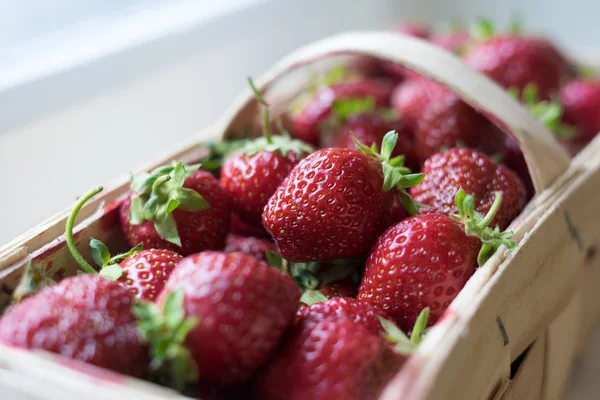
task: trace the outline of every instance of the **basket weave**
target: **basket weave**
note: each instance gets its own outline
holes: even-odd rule
[[[554,139],[520,104],[487,78],[473,71],[454,56],[422,41],[393,33],[364,32],[342,34],[313,43],[296,51],[278,63],[257,82],[258,89],[277,99],[276,82],[297,67],[331,55],[358,54],[379,57],[406,67],[445,86],[484,114],[500,128],[517,139],[525,155],[537,194],[511,226],[519,245],[510,254],[501,249],[472,277],[449,308],[448,316],[434,326],[416,352],[383,392],[381,399],[555,399],[560,396],[572,362],[589,331],[600,314],[600,303],[595,301],[594,282],[600,278],[600,262],[595,255],[600,236],[592,217],[600,215],[600,206],[592,199],[600,184],[600,158],[595,156],[600,147],[600,139],[593,142],[571,161]],[[162,399],[182,397],[173,392],[148,383],[72,362],[67,367],[61,358],[44,352],[31,352],[0,345],[0,394],[18,379],[31,383],[27,390],[40,399],[78,399],[84,394],[87,398],[142,399]],[[70,210],[66,210],[0,249],[0,282],[7,293],[16,286],[26,261],[42,266],[54,276],[74,275],[77,268],[65,244],[63,230]],[[81,210],[75,238],[85,257],[89,257],[87,242],[91,236],[116,246],[121,241],[117,216],[119,201],[128,190],[129,175],[116,181]],[[258,105],[250,91],[244,91],[216,126],[205,130],[177,149],[134,172],[145,171],[175,159],[190,162],[197,160],[206,152],[201,142],[208,138],[229,137],[253,124],[258,112]],[[0,292],[0,308],[8,304],[9,296]]]

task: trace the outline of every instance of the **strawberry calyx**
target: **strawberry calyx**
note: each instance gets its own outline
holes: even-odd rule
[[[428,323],[430,309],[427,307],[422,310],[416,321],[410,336],[409,337],[391,321],[379,316],[378,317],[384,331],[381,335],[386,340],[394,345],[394,350],[401,354],[408,355],[412,354],[423,339],[423,335]]]
[[[558,137],[564,139],[573,139],[576,135],[576,131],[574,127],[562,123],[562,117],[565,109],[557,98],[553,98],[550,100],[540,100],[538,86],[534,83],[528,83],[523,89],[520,95],[518,88],[513,87],[509,88],[509,94],[515,98],[520,100],[535,118],[539,120],[544,126]]]
[[[325,295],[318,290],[313,289],[309,289],[309,290],[304,291],[301,297],[300,298],[300,302],[308,306],[318,303],[327,301],[328,299]]]
[[[143,245],[141,243],[125,253],[121,253],[111,257],[111,255],[106,245],[98,239],[90,238],[90,245],[92,257],[96,263],[100,268],[99,272],[90,265],[83,257],[77,248],[74,241],[73,229],[75,220],[79,212],[86,202],[104,189],[101,185],[92,189],[83,195],[76,204],[67,220],[65,234],[67,245],[71,254],[81,268],[83,273],[99,274],[99,275],[112,280],[117,280],[121,277],[123,270],[117,263],[143,249]]]
[[[308,144],[302,141],[296,139],[292,139],[289,134],[283,128],[280,123],[279,129],[282,132],[278,135],[273,135],[271,131],[271,122],[269,109],[269,105],[256,87],[253,80],[249,76],[248,83],[257,101],[264,107],[263,126],[263,136],[259,138],[249,141],[240,149],[240,152],[249,156],[253,155],[262,150],[274,153],[276,152],[285,158],[291,152],[297,153],[299,159],[305,155],[313,152],[314,148]]]
[[[140,335],[149,345],[151,358],[150,369],[154,379],[176,389],[183,391],[187,384],[197,382],[199,378],[198,367],[191,354],[185,345],[185,340],[188,334],[199,322],[199,318],[195,317],[186,318],[183,305],[184,299],[184,290],[177,290],[168,294],[161,310],[155,303],[136,301],[133,305],[133,311],[138,319],[137,327]]]
[[[493,229],[489,226],[500,207],[502,200],[502,192],[498,191],[494,191],[494,202],[485,216],[475,210],[475,201],[473,195],[467,195],[463,189],[459,189],[455,196],[455,203],[459,213],[452,215],[452,218],[463,223],[465,228],[465,233],[469,236],[474,236],[481,239],[482,245],[477,259],[479,267],[483,265],[495,252],[502,245],[509,249],[516,248],[516,243],[512,239],[513,233],[509,231],[501,231],[496,225]]]
[[[49,286],[54,285],[56,282],[48,276],[41,265],[34,266],[30,258],[25,266],[25,270],[18,284],[12,294],[12,299],[15,304],[26,298],[36,293],[43,288]]]
[[[486,18],[478,18],[469,28],[469,32],[471,37],[480,42],[486,41],[492,37],[496,34],[496,29],[493,23],[490,19]]]
[[[368,156],[376,158],[381,161],[384,180],[382,191],[396,190],[403,206],[410,215],[415,215],[419,214],[418,208],[423,206],[415,201],[408,193],[405,189],[413,187],[421,183],[424,178],[424,174],[420,173],[411,173],[410,169],[404,166],[405,158],[403,155],[391,158],[391,155],[398,140],[398,134],[394,131],[390,131],[384,136],[381,148],[381,152],[379,152],[376,145],[369,147],[361,143],[352,135],[357,150]]]
[[[157,232],[161,238],[178,246],[182,246],[176,223],[172,213],[176,209],[191,212],[203,210],[210,208],[210,204],[197,192],[183,187],[186,178],[190,176],[200,168],[201,164],[184,166],[182,162],[175,162],[170,165],[162,166],[149,173],[144,173],[131,178],[131,189],[136,192],[131,198],[131,203],[129,219],[134,226],[146,221],[152,221]]]

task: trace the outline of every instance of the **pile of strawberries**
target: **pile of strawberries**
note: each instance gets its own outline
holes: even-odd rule
[[[73,239],[73,223],[80,208],[103,188],[94,188],[80,199],[67,223],[65,240],[82,273],[56,283],[33,268],[28,269],[10,307],[0,319],[0,341],[28,349],[42,349],[117,372],[147,379],[199,398],[316,399],[375,399],[423,338],[427,328],[437,322],[472,275],[501,246],[514,247],[510,232],[504,231],[521,212],[533,191],[523,156],[514,138],[505,134],[448,90],[411,72],[385,62],[361,58],[344,67],[337,66],[309,90],[299,96],[281,123],[271,123],[268,104],[248,81],[265,110],[262,136],[213,145],[211,155],[194,166],[176,162],[132,178],[131,190],[119,209],[123,238],[133,250],[113,256],[101,241],[90,239],[93,267],[80,253]],[[463,55],[465,61],[515,93],[535,114],[575,149],[588,142],[600,128],[600,84],[593,80],[573,77],[573,68],[549,41],[514,33],[495,34],[484,20],[475,36],[462,30],[447,35],[433,34],[426,27],[409,25],[398,29]]]

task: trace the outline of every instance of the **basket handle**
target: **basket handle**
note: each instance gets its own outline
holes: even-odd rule
[[[456,94],[467,103],[485,115],[496,125],[505,132],[511,133],[517,139],[523,152],[537,193],[542,191],[569,166],[570,159],[551,134],[524,108],[503,89],[486,77],[476,72],[455,56],[420,39],[389,32],[350,32],[319,40],[298,49],[279,61],[255,83],[259,91],[264,92],[278,80],[294,69],[330,55],[357,54],[377,57],[398,64],[437,82]],[[254,121],[258,110],[258,104],[251,91],[247,88],[238,98],[234,104],[222,117],[220,126],[225,137],[233,132],[239,132]]]

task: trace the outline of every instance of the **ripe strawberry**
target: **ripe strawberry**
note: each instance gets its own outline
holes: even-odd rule
[[[506,228],[524,207],[527,196],[526,189],[518,176],[503,165],[497,164],[483,154],[471,149],[461,148],[456,148],[433,156],[426,161],[423,168],[425,177],[420,184],[411,189],[411,194],[415,200],[427,206],[421,212],[428,213],[439,213],[449,215],[457,212],[454,196],[461,189],[475,197],[475,210],[480,213],[485,214],[491,209],[495,196],[495,191],[503,194],[503,201],[492,222],[491,226],[498,226],[502,229]]]
[[[266,250],[276,252],[277,250],[275,244],[266,238],[252,237],[245,237],[232,234],[229,234],[227,238],[226,245],[224,251],[228,253],[235,252],[240,252],[248,254],[263,262],[267,262]]]
[[[327,284],[319,288],[319,290],[325,297],[329,299],[336,298],[352,298],[357,296],[358,290],[357,284],[350,278],[346,278],[346,279]]]
[[[357,99],[372,98],[376,106],[383,107],[389,105],[389,98],[393,87],[386,81],[367,79],[349,82],[342,82],[326,87],[321,88],[311,100],[297,113],[292,118],[292,135],[297,138],[309,144],[318,145],[320,138],[320,126],[331,114],[333,104],[336,100],[347,99]]]
[[[65,279],[53,286],[48,287],[8,309],[0,320],[0,340],[26,349],[41,349],[61,355],[68,358],[85,362],[114,371],[138,377],[144,377],[147,371],[148,359],[148,349],[136,332],[136,319],[131,309],[134,299],[132,293],[122,285],[96,275],[86,274]]]
[[[547,99],[558,89],[562,78],[565,74],[567,69],[566,59],[562,56],[556,47],[547,40],[519,34],[495,34],[494,30],[489,21],[482,21],[483,25],[479,25],[479,33],[475,35],[476,42],[470,46],[465,55],[465,61],[472,67],[485,74],[505,88],[515,87],[520,91],[524,89],[527,84],[535,83],[539,89],[542,98]]]
[[[239,217],[236,213],[231,213],[230,234],[248,237],[269,237],[269,235],[262,225],[258,226],[251,226],[241,221]]]
[[[228,198],[217,181],[209,172],[198,170],[198,166],[185,166],[179,161],[173,165],[161,167],[148,174],[142,174],[131,179],[133,192],[123,203],[120,210],[120,216],[123,233],[127,242],[132,246],[142,243],[148,248],[156,248],[172,250],[184,255],[205,250],[223,249],[229,228],[231,211]]]
[[[257,99],[265,107],[264,124],[264,136],[250,142],[238,153],[226,159],[222,167],[220,181],[221,185],[231,200],[232,207],[242,221],[251,226],[260,226],[262,213],[267,202],[279,185],[298,161],[313,150],[311,146],[297,140],[292,140],[286,136],[272,136],[270,126],[270,118],[267,104],[255,87],[253,81],[249,78],[249,83]]]
[[[417,166],[416,157],[414,153],[414,139],[412,131],[398,119],[391,120],[384,117],[375,111],[370,112],[364,112],[350,115],[332,134],[331,138],[331,142],[328,147],[351,148],[355,147],[354,138],[368,146],[377,145],[382,142],[383,138],[388,131],[395,131],[398,135],[398,142],[391,156],[405,155],[405,159],[406,165],[412,168]]]
[[[80,266],[83,272],[93,274],[97,273],[102,276],[119,282],[128,287],[136,298],[144,300],[152,301],[158,296],[171,272],[182,257],[178,254],[168,250],[156,249],[142,250],[142,244],[137,245],[126,253],[118,254],[112,257],[106,245],[97,239],[91,238],[90,245],[92,256],[99,268],[98,272],[82,257],[75,244],[73,236],[73,224],[81,207],[91,198],[103,190],[101,186],[92,189],[82,196],[77,203],[67,221],[65,237],[69,249],[73,257]]]
[[[564,121],[576,127],[578,136],[576,141],[586,144],[593,139],[600,130],[600,80],[594,79],[575,80],[561,88],[560,93],[560,100],[564,108]]]
[[[525,187],[526,191],[526,200],[532,198],[535,193],[535,190],[533,184],[524,155],[520,148],[518,143],[514,137],[510,136],[506,136],[504,150],[502,159],[502,163],[511,170],[514,171],[521,180]]]
[[[461,30],[455,30],[450,32],[442,34],[433,35],[430,39],[432,43],[438,46],[453,53],[461,53],[471,38],[468,32]]]
[[[369,148],[358,143],[359,150],[338,148],[319,150],[303,160],[294,168],[269,201],[263,213],[263,224],[273,237],[282,256],[288,260],[300,262],[323,261],[356,256],[367,251],[388,222],[393,198],[391,188],[397,188],[403,199],[403,203],[411,213],[416,213],[416,207],[403,188],[416,185],[423,177],[419,174],[413,174],[401,165],[402,160],[398,158],[389,159],[399,136],[390,131],[384,138],[381,154],[377,154]]]
[[[396,351],[380,335],[382,327],[369,309],[369,324],[377,325],[377,329],[372,329],[356,316],[354,311],[365,307],[353,299],[352,306],[347,309],[339,306],[346,299],[335,299],[324,303],[317,303],[302,311],[293,327],[288,331],[270,362],[257,378],[256,386],[257,398],[268,400],[284,399],[289,400],[311,399],[318,400],[364,400],[377,398],[389,379],[399,370],[407,356]],[[388,321],[383,320],[387,328],[386,335],[391,340],[401,342],[403,334]],[[419,340],[424,325],[415,328]]]
[[[501,233],[497,228],[493,230],[487,226],[500,206],[502,195],[497,191],[494,205],[484,218],[473,210],[474,200],[472,196],[466,196],[464,191],[460,190],[456,197],[456,203],[459,210],[459,221],[443,214],[423,214],[411,217],[389,228],[379,239],[371,251],[366,266],[358,297],[361,301],[371,304],[380,312],[384,312],[405,332],[413,326],[420,311],[427,306],[431,311],[430,324],[434,324],[465,284],[475,270],[478,264],[482,265],[501,244],[511,248],[515,244],[510,241],[511,233]]]
[[[436,83],[423,78],[409,81],[398,86],[392,97],[393,108],[403,117],[403,121],[412,129],[415,135],[415,152],[419,162],[423,162],[432,155],[446,148],[451,148],[461,144],[467,147],[477,147],[481,141],[490,135],[493,130],[491,123],[452,93]]]
[[[153,360],[152,368],[156,369],[171,364],[170,374],[178,388],[185,382],[199,379],[206,384],[227,385],[243,381],[265,362],[275,348],[282,334],[292,322],[299,305],[300,292],[290,278],[247,254],[214,252],[208,251],[190,256],[181,261],[170,277],[157,302],[163,309],[162,314],[155,306],[147,304],[135,307],[142,322],[140,328],[150,343]]]

